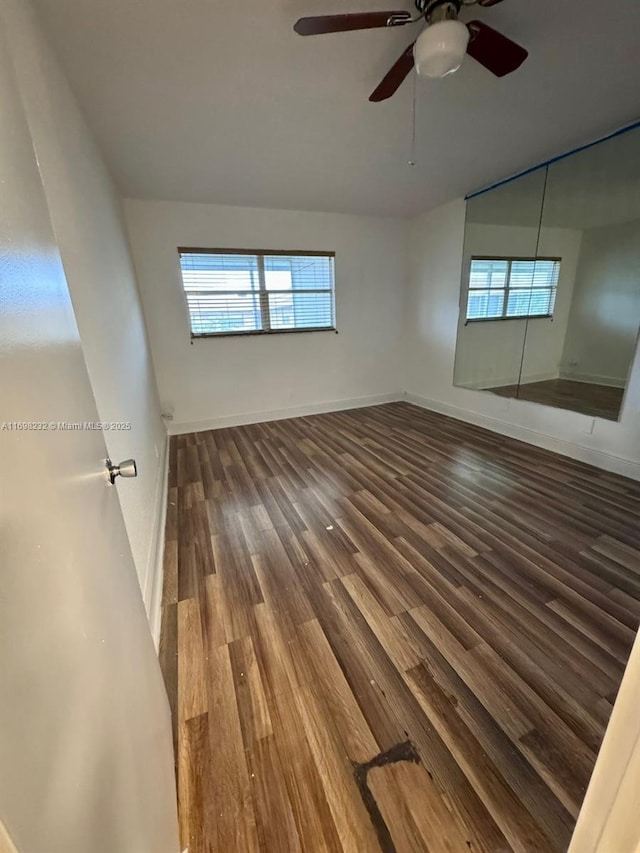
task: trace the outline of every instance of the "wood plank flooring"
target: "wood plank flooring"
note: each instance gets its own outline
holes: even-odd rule
[[[575,411],[589,416],[598,417],[614,421],[618,419],[624,396],[624,388],[619,388],[565,379],[555,379],[516,385],[511,385],[485,389],[500,396],[520,399],[553,407]]]
[[[339,851],[350,853],[566,851],[640,618],[640,484],[402,402],[370,408],[179,436],[171,439],[161,659],[174,720],[182,845],[192,853]]]

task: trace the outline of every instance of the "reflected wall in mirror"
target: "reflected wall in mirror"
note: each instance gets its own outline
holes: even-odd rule
[[[454,384],[613,420],[620,415],[626,383],[637,344],[640,321],[640,129],[635,129],[565,158],[469,200],[468,205]]]
[[[455,384],[468,388],[485,389],[502,388],[505,395],[516,397],[526,333],[526,288],[521,285],[527,282],[537,251],[546,175],[545,170],[540,170],[468,201],[464,243],[463,272],[455,367]]]

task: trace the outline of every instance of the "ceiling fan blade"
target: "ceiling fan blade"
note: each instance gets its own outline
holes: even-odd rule
[[[472,21],[467,25],[471,36],[467,50],[469,55],[498,77],[502,77],[515,71],[528,58],[528,51],[494,29],[480,21]]]
[[[413,52],[414,42],[407,47],[407,48],[386,75],[378,86],[370,96],[368,101],[377,102],[390,98],[397,90],[414,66],[414,59]]]
[[[294,26],[295,32],[304,36],[381,27],[399,26],[408,23],[411,19],[411,14],[406,11],[383,11],[379,12],[342,14],[300,18]]]

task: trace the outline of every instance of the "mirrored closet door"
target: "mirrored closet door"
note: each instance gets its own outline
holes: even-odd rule
[[[640,128],[603,141],[468,200],[454,384],[612,420],[619,419],[627,380],[637,344],[640,321]]]

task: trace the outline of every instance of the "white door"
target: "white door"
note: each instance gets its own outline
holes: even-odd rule
[[[0,819],[20,853],[176,853],[178,847],[170,715],[118,501],[117,488],[106,484],[102,467],[107,452],[101,431],[56,429],[58,422],[81,423],[98,421],[71,304],[24,115],[4,37],[0,31]],[[3,428],[3,424],[38,423],[44,428]]]

